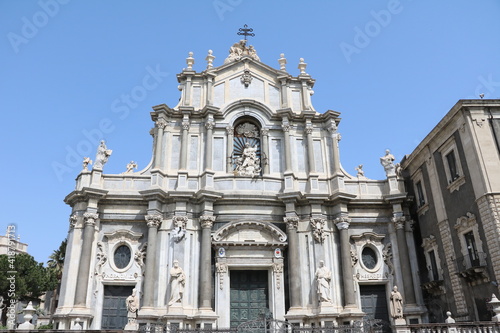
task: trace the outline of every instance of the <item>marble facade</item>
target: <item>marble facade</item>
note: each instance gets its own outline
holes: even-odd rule
[[[404,300],[404,313],[407,320],[420,322],[424,311],[411,225],[404,183],[392,162],[384,159],[388,177],[383,180],[371,180],[362,175],[352,176],[342,168],[339,158],[339,111],[317,112],[312,104],[314,80],[307,72],[307,65],[302,58],[298,64],[299,76],[289,74],[283,53],[278,61],[279,70],[261,62],[253,48],[241,42],[232,46],[229,57],[218,67],[214,66],[214,52],[208,51],[206,70],[197,73],[193,67],[195,60],[191,52],[186,60],[187,66],[177,76],[181,96],[178,104],[172,108],[164,104],[154,106],[152,113],[154,145],[150,165],[138,172],[132,165],[122,174],[103,174],[107,160],[112,158],[112,151],[102,143],[91,170],[88,159],[76,181],[76,188],[64,199],[72,208],[66,258],[58,309],[54,317],[60,329],[70,329],[76,325],[92,329],[110,328],[106,299],[117,287],[139,294],[139,309],[134,317],[138,324],[162,322],[185,328],[224,328],[232,326],[231,277],[233,271],[265,271],[268,292],[265,304],[273,318],[305,326],[329,326],[349,323],[365,316],[365,286],[381,286],[388,310],[392,286],[398,286]],[[330,278],[321,278],[322,288],[318,288],[317,271],[327,268]]]

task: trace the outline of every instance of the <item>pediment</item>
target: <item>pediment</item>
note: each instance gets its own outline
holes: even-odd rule
[[[220,228],[213,236],[213,240],[215,244],[240,245],[260,245],[269,246],[286,245],[287,237],[286,233],[270,223],[250,221],[246,221],[244,222],[235,222],[229,223]]]

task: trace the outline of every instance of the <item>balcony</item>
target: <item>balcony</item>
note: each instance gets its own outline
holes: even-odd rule
[[[489,276],[487,272],[487,264],[486,260],[487,256],[486,253],[478,252],[474,252],[461,257],[457,258],[457,267],[459,274],[469,282],[474,283],[489,282]]]

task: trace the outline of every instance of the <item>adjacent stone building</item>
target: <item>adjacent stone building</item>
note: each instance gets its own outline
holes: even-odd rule
[[[150,165],[136,173],[132,162],[123,174],[107,174],[102,171],[113,152],[102,141],[92,168],[90,159],[84,160],[84,167],[76,181],[76,188],[64,199],[72,209],[61,293],[55,318],[59,329],[78,327],[97,329],[118,329],[151,323],[163,323],[183,328],[219,328],[236,327],[265,314],[276,320],[303,326],[334,326],[368,318],[392,322],[401,315],[390,314],[391,292],[396,285],[404,298],[404,315],[407,322],[416,323],[426,319],[418,272],[415,243],[412,230],[408,200],[400,170],[389,151],[380,159],[388,177],[383,180],[367,180],[360,165],[357,175],[349,175],[341,166],[339,159],[339,112],[329,110],[316,112],[311,100],[315,81],[307,72],[307,64],[300,58],[297,77],[288,72],[286,57],[281,53],[277,69],[261,62],[254,48],[244,40],[233,45],[223,64],[215,66],[213,53],[209,51],[202,72],[195,71],[193,53],[186,60],[187,66],[177,75],[181,96],[177,106],[156,105],[152,112],[154,146]]]
[[[500,281],[500,143],[500,100],[460,100],[425,138],[411,154],[407,156],[401,163],[408,180],[408,191],[415,197],[411,210],[413,219],[419,222],[417,235],[421,235],[421,239],[417,245],[420,250],[422,286],[431,322],[444,322],[445,311],[451,311],[457,320],[464,321],[491,320],[492,314],[487,303],[494,293],[498,295],[498,281]]]

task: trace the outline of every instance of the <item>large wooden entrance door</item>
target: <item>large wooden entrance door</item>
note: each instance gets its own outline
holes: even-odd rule
[[[386,292],[386,285],[360,285],[360,291],[361,303],[362,311],[366,313],[365,321],[369,324],[373,323],[373,320],[377,320],[377,322],[382,323],[387,329],[389,322],[389,317]]]
[[[104,296],[101,329],[123,329],[127,323],[127,315],[126,298],[132,294],[133,286],[118,286],[104,285]]]
[[[268,310],[269,295],[268,290],[268,271],[260,270],[251,270],[247,271],[231,270],[230,273],[230,326],[235,327],[247,321],[257,319],[261,313],[266,313]]]

